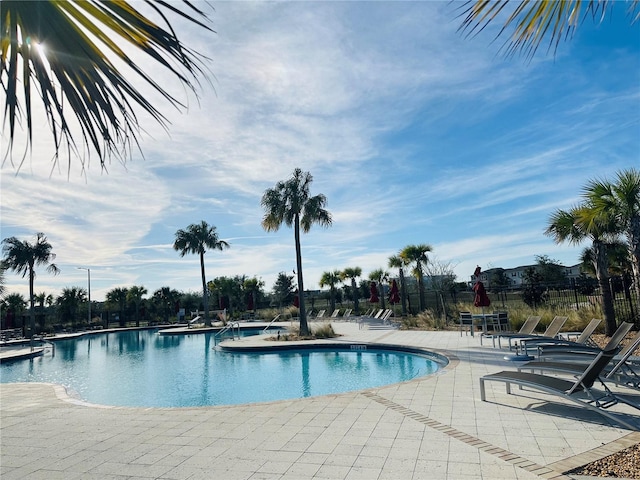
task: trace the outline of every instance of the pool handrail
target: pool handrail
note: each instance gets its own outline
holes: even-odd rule
[[[262,333],[266,333],[267,331],[272,325],[275,322],[281,317],[281,314],[279,314],[275,316],[271,321],[262,331]]]
[[[214,335],[214,346],[218,344],[217,343],[216,339],[224,333],[230,330],[231,330],[232,334],[232,338],[235,340],[234,330],[233,330],[236,326],[237,328],[237,333],[238,339],[240,336],[240,326],[239,322],[235,321],[237,322],[230,322],[223,328]]]

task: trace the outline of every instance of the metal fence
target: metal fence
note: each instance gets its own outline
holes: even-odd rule
[[[532,289],[514,290],[495,292],[489,292],[492,308],[508,310],[512,308],[528,306],[533,309],[540,308],[548,308],[559,312],[578,311],[585,309],[601,308],[602,302],[601,290],[593,285],[586,289],[584,285],[573,284],[557,285],[539,284],[535,285],[535,294],[531,294]],[[612,293],[616,320],[618,324],[624,321],[633,323],[636,329],[640,329],[640,300],[637,296],[636,292],[618,278],[612,278],[610,286]],[[426,307],[438,315],[456,316],[455,305],[462,303],[473,304],[475,295],[473,291],[466,291],[451,293],[442,293],[434,291],[426,291]],[[417,313],[418,299],[418,293],[411,292],[411,299],[412,313]]]

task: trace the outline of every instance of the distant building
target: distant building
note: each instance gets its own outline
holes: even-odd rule
[[[475,275],[471,275],[470,287],[479,280],[482,281],[486,289],[491,289],[491,280],[496,272],[503,269],[505,277],[509,279],[510,283],[509,288],[517,289],[522,285],[525,273],[528,269],[537,267],[537,264],[533,264],[506,269],[492,268],[485,271],[482,271],[478,279]],[[569,267],[563,267],[565,275],[568,281],[572,278],[576,279],[580,276],[582,272],[580,263]]]

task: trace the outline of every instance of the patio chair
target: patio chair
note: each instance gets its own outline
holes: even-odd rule
[[[592,357],[596,355],[603,350],[596,346],[584,345],[567,342],[566,344],[550,345],[540,345],[538,349],[538,359],[547,361],[554,360],[560,360],[579,361],[582,357],[582,361],[591,361]],[[604,350],[618,346],[630,330],[633,324],[623,321],[611,337]]]
[[[320,310],[317,314],[315,318],[318,319],[323,318],[325,314],[326,310]]]
[[[538,353],[542,348],[549,346],[564,346],[568,347],[575,346],[584,346],[597,347],[596,344],[591,341],[591,336],[601,322],[601,319],[592,319],[583,330],[582,332],[576,332],[579,334],[578,338],[574,341],[567,340],[565,336],[560,332],[557,338],[536,339],[532,339],[526,342],[524,354],[528,356],[528,346],[534,346],[538,349]]]
[[[331,315],[331,318],[335,318],[338,317],[340,310],[339,308],[336,308]]]
[[[512,337],[509,338],[509,348],[511,349],[515,347],[517,350],[521,350],[524,343],[525,351],[527,342],[535,343],[537,341],[555,338],[568,318],[565,316],[555,316],[546,329],[545,332],[540,335],[534,334]],[[511,344],[512,340],[518,343]]]
[[[482,333],[480,337],[480,342],[482,346],[483,342],[483,338],[492,338],[495,348],[495,341],[496,335],[500,335],[501,333],[506,332],[509,327],[508,312],[497,312],[493,311],[493,320],[486,326],[494,331],[491,333]]]
[[[618,403],[623,403],[640,410],[640,403],[631,399],[627,396],[612,392],[598,377],[616,354],[619,349],[617,348],[601,351],[585,369],[581,375],[574,381],[557,377],[518,371],[503,371],[486,375],[480,378],[480,392],[482,401],[486,401],[485,382],[492,381],[505,382],[507,394],[511,394],[511,384],[517,385],[521,388],[526,387],[563,398],[596,412],[631,430],[639,430],[640,426],[608,411],[606,409]],[[605,392],[596,391],[592,387],[596,381],[599,381]],[[580,397],[586,395],[586,400]]]
[[[525,321],[518,332],[506,332],[491,336],[493,341],[493,347],[495,347],[495,340],[498,339],[498,347],[501,348],[501,344],[500,340],[503,338],[508,339],[512,337],[527,335],[533,332],[540,321],[541,317],[539,316],[529,316]],[[482,342],[482,335],[481,337],[481,344]]]
[[[393,310],[392,309],[388,309],[384,311],[384,313],[380,316],[380,320],[382,320],[385,324],[393,314]]]
[[[468,326],[470,331],[473,327],[473,318],[471,312],[460,312],[459,321],[460,334],[462,337],[462,331]]]
[[[637,371],[640,371],[640,364],[633,364],[629,360],[634,351],[640,347],[640,330],[631,342],[621,350],[611,363],[604,370],[604,380],[608,380],[634,388],[640,388],[640,376]],[[528,362],[518,367],[518,371],[527,370],[534,372],[538,369],[542,374],[546,371],[579,375],[587,368],[588,364],[583,362],[561,361],[544,361],[539,360]],[[590,360],[594,357],[585,356]],[[585,357],[583,354],[578,360]]]

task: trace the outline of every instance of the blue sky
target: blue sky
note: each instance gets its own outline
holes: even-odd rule
[[[181,257],[172,247],[176,230],[204,220],[217,227],[220,237],[230,243],[231,249],[206,254],[207,278],[243,275],[261,278],[269,291],[278,273],[295,270],[293,231],[285,227],[272,234],[261,229],[261,195],[299,167],[313,175],[312,194],[325,193],[334,224],[329,230],[315,226],[302,240],[305,288],[315,289],[323,271],[360,266],[365,278],[373,269],[387,268],[388,258],[408,244],[430,243],[434,264],[451,267],[460,282],[468,280],[476,265],[507,268],[535,263],[535,255],[546,255],[567,265],[576,264],[583,246],[556,245],[544,233],[549,216],[556,208],[568,208],[579,201],[580,190],[590,178],[613,177],[618,170],[640,165],[640,22],[632,25],[620,1],[603,23],[585,21],[570,42],[561,43],[555,55],[544,48],[532,59],[506,58],[498,52],[503,40],[493,41],[496,26],[471,39],[457,32],[456,3],[444,2],[214,2],[213,35],[177,23],[181,40],[211,58],[212,86],[203,83],[198,102],[153,65],[148,68],[191,105],[182,115],[161,103],[161,110],[172,120],[168,131],[144,119],[143,158],[137,152],[124,166],[114,160],[103,173],[94,157],[84,173],[77,162],[51,169],[52,151],[44,115],[36,123],[33,153],[19,169],[6,160],[2,167],[1,231],[5,237],[33,238],[35,232],[44,232],[53,246],[60,276],[38,269],[35,290],[58,295],[63,287],[86,286],[86,272],[76,267],[91,268],[92,300],[102,300],[109,289],[143,284],[150,293],[165,285],[182,291],[200,291],[198,256]],[[5,281],[9,292],[28,294],[27,280],[8,271]]]

